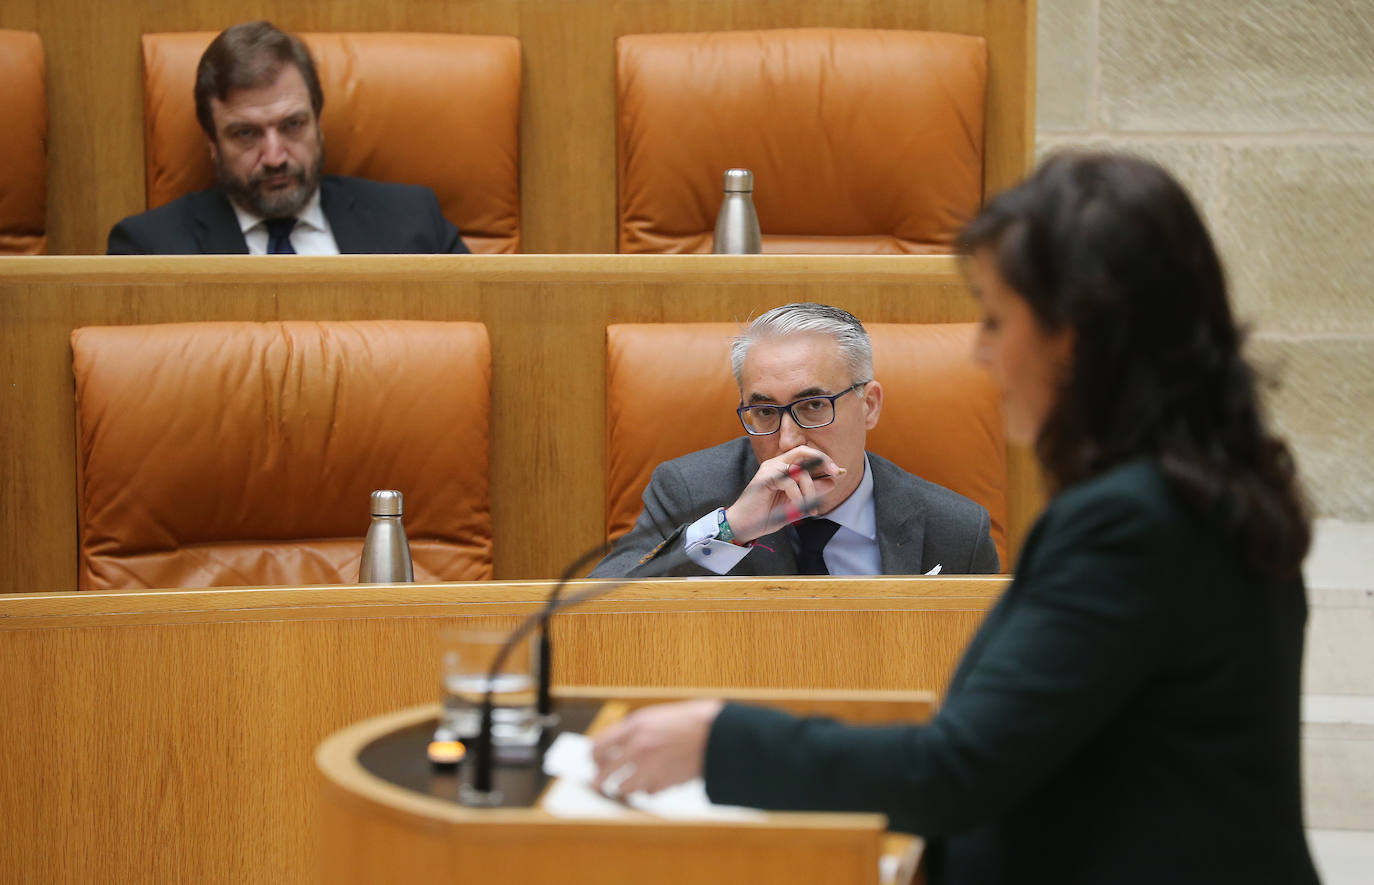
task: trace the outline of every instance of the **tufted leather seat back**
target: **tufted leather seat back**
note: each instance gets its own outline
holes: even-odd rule
[[[385,181],[424,185],[434,190],[446,217],[458,226],[470,251],[481,253],[519,252],[519,104],[521,81],[521,45],[515,37],[449,34],[333,33],[300,35],[314,56],[325,98],[321,119],[326,151],[326,172]],[[213,185],[214,174],[203,134],[195,115],[193,91],[196,65],[215,33],[150,33],[143,36],[147,205],[152,209],[180,196]]]
[[[924,253],[949,251],[959,227],[974,215],[982,200],[986,47],[982,37],[912,31],[803,29],[622,36],[616,41],[619,252],[710,252],[725,168],[751,168],[764,252]]]
[[[488,482],[490,355],[486,327],[477,323],[376,321],[360,322],[205,323],[79,328],[72,333],[76,395],[80,553],[79,589],[350,583],[356,581],[363,537],[369,525],[369,495],[373,489],[396,488],[404,493],[404,518],[418,581],[488,580],[494,572]]]
[[[41,41],[35,33],[0,29],[0,110],[0,181],[0,254],[42,254],[46,245],[46,154],[48,119],[45,86],[45,61]]]
[[[873,345],[875,378],[883,384],[885,399],[878,426],[869,432],[867,448],[914,474],[971,498],[989,509],[992,536],[1003,564],[1009,563],[1007,541],[1008,512],[1006,447],[999,395],[989,377],[971,358],[976,324],[867,324]],[[743,435],[735,412],[740,396],[730,370],[729,346],[739,327],[728,323],[695,324],[621,324],[607,327],[607,539],[617,539],[631,528],[642,507],[641,496],[655,467],[661,462]]]

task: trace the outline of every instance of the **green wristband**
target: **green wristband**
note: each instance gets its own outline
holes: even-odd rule
[[[735,537],[733,531],[727,521],[725,508],[718,509],[718,516],[717,539],[733,543]]]

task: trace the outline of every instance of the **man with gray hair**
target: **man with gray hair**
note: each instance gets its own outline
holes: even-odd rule
[[[877,424],[883,401],[883,387],[873,376],[872,344],[860,321],[843,309],[812,303],[796,303],[770,310],[754,320],[732,344],[732,367],[740,392],[739,418],[747,435],[658,465],[643,496],[644,507],[634,527],[592,571],[590,577],[622,577],[645,565],[651,573],[721,575],[996,573],[999,566],[986,509],[963,496],[912,475],[883,458],[865,451],[866,432]]]

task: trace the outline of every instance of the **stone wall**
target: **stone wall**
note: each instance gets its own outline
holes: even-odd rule
[[[1252,330],[1249,355],[1277,385],[1266,394],[1272,420],[1293,446],[1317,519],[1317,538],[1306,567],[1311,607],[1305,676],[1304,750],[1308,825],[1335,830],[1374,830],[1374,599],[1374,0],[1039,0],[1037,149],[1042,154],[1064,146],[1093,146],[1141,153],[1163,163],[1192,191],[1222,250],[1238,315]]]
[[[1158,0],[1039,0],[1038,148],[1042,153],[1060,146],[1091,144],[1140,152],[1165,164],[1191,189],[1214,231],[1226,262],[1238,315],[1254,328],[1251,355],[1282,382],[1270,399],[1274,419],[1295,445],[1316,510],[1323,519],[1374,524],[1374,0],[1208,0],[1190,3]]]

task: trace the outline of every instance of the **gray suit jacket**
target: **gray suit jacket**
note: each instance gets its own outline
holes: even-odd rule
[[[612,552],[591,571],[589,578],[615,578],[641,572],[647,575],[712,575],[685,556],[683,540],[684,528],[710,511],[733,503],[760,467],[746,436],[726,443],[665,462],[656,468],[643,495],[644,508],[631,531],[619,540]],[[1000,561],[990,535],[990,520],[986,509],[961,495],[912,475],[879,456],[868,453],[874,481],[874,505],[883,574],[924,574],[938,564],[942,574],[997,573]],[[795,551],[784,529],[758,539],[759,543],[729,574],[734,575],[796,575]]]

